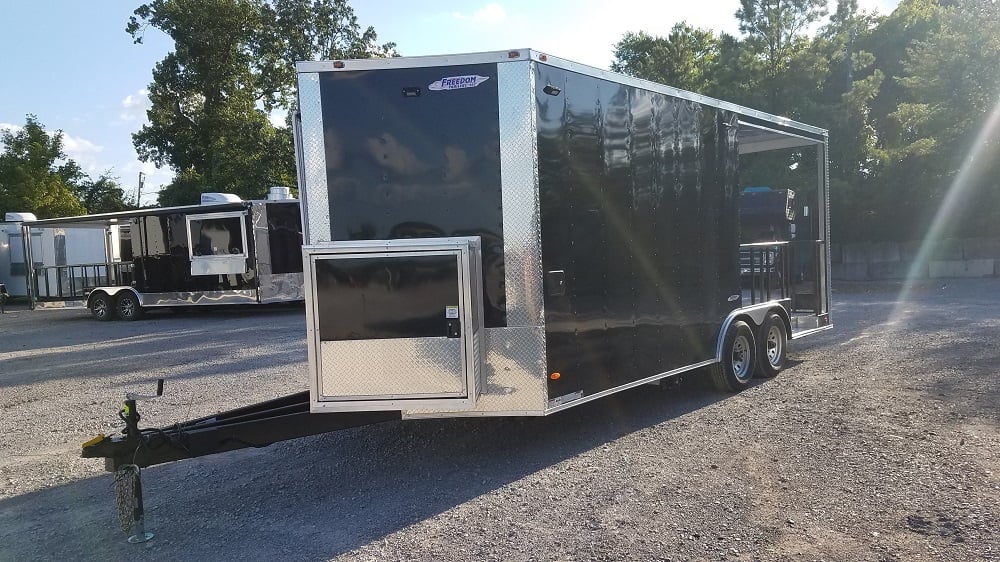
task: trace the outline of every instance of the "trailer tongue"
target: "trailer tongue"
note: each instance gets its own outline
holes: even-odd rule
[[[125,425],[121,436],[98,436],[82,445],[82,458],[104,458],[107,471],[116,471],[127,465],[134,465],[141,468],[178,460],[253,447],[263,447],[280,441],[400,419],[400,411],[355,412],[335,414],[316,414],[309,411],[309,392],[301,392],[280,398],[157,429],[140,429],[138,424],[140,419],[135,398],[127,398],[120,413]]]

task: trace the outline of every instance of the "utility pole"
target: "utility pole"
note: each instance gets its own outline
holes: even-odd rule
[[[141,197],[145,176],[144,172],[140,171],[138,174],[138,182],[135,203],[136,208],[141,208]]]

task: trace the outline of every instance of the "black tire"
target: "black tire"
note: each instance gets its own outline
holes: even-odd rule
[[[735,321],[729,328],[724,337],[721,362],[711,366],[709,372],[713,385],[719,390],[725,392],[738,392],[747,387],[751,383],[756,362],[757,349],[753,331],[747,323],[742,321]]]
[[[117,314],[120,319],[128,321],[138,320],[143,314],[143,310],[137,296],[130,291],[124,290],[119,294],[115,308]]]
[[[758,333],[757,366],[755,376],[762,378],[770,378],[776,376],[784,367],[786,361],[787,345],[788,338],[787,329],[781,317],[775,313],[770,313],[764,321]]]
[[[101,292],[91,296],[89,306],[93,318],[100,321],[109,321],[114,319],[116,313],[113,299],[105,293]]]

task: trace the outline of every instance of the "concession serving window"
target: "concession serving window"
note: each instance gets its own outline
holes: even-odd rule
[[[191,275],[218,275],[247,273],[247,245],[246,211],[234,211],[191,215],[187,215],[187,228]]]

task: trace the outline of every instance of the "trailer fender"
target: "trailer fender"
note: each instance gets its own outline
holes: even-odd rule
[[[113,287],[98,287],[92,290],[88,295],[86,304],[87,308],[91,308],[93,297],[98,294],[103,294],[108,296],[114,298],[122,291],[130,291],[134,293],[139,301],[140,304],[143,304],[143,299],[141,294],[133,288],[128,286],[117,286]]]
[[[749,323],[754,330],[761,326],[768,314],[775,311],[782,319],[785,324],[787,333],[791,333],[790,321],[786,310],[782,306],[778,306],[771,302],[767,302],[749,307],[741,308],[732,311],[722,324],[717,338],[716,359],[721,362],[725,335],[733,323],[739,320]]]

